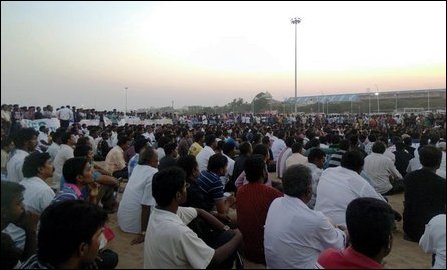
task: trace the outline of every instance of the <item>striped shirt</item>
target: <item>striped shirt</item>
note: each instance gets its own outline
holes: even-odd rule
[[[25,262],[21,265],[20,265],[19,269],[56,269],[56,268],[49,264],[40,262],[38,259],[37,255],[33,255]]]
[[[207,201],[210,205],[214,205],[216,201],[224,198],[224,187],[221,181],[219,176],[215,173],[207,171],[202,171],[199,177],[197,182],[200,188],[207,196]],[[206,209],[205,210],[209,211],[212,209]]]
[[[329,163],[329,167],[337,167],[341,165],[341,162],[343,154],[347,152],[344,150],[339,150],[331,156]]]
[[[52,202],[52,203],[70,200],[76,200],[81,199],[82,201],[82,194],[78,187],[76,185],[65,183],[63,189],[57,193],[55,197]]]

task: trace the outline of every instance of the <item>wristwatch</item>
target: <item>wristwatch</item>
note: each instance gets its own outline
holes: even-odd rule
[[[230,228],[228,225],[225,225],[222,229],[223,231],[227,231],[231,229]]]

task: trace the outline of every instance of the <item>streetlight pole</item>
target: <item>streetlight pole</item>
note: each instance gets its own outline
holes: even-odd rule
[[[128,87],[125,87],[125,116],[127,116],[127,93]]]
[[[294,109],[295,115],[297,112],[297,103],[296,105],[297,99],[297,24],[301,22],[301,18],[296,17],[291,19],[291,23],[295,25],[295,96]]]
[[[377,97],[377,112],[378,114],[380,110],[379,101],[379,94],[377,91],[375,94]]]

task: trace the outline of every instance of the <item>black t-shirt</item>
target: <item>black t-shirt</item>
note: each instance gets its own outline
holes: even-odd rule
[[[418,241],[424,232],[426,224],[436,215],[446,213],[446,179],[442,178],[431,171],[425,169],[421,169],[407,174],[404,180],[405,186],[405,190],[403,220],[403,228],[406,234],[414,241]]]
[[[199,208],[209,212],[213,209],[214,204],[210,204],[206,194],[200,188],[196,182],[190,182],[190,186],[187,190],[187,201],[182,205],[180,206],[186,207],[190,207]]]

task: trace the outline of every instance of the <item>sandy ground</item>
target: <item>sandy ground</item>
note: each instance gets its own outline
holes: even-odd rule
[[[431,268],[431,254],[425,254],[419,247],[417,243],[410,242],[403,239],[402,221],[397,223],[397,229],[394,233],[394,240],[391,253],[385,258],[385,268],[393,269],[395,268],[404,269],[416,269]],[[122,232],[117,225],[116,213],[112,215],[109,215],[109,224],[116,236],[107,246],[119,254],[119,260],[118,269],[131,268],[143,268],[143,256],[144,244],[134,245],[130,245],[131,240],[135,237],[135,235]],[[396,194],[398,195],[389,196],[390,203],[394,209],[401,213],[403,212],[403,194]],[[247,261],[245,263],[245,268],[249,269],[264,268],[264,266],[251,263]]]

